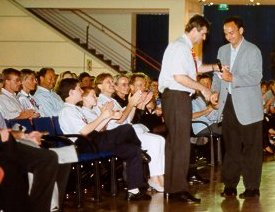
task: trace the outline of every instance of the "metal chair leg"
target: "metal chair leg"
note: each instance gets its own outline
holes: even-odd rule
[[[80,168],[81,170],[81,164],[77,163],[76,166],[76,184],[77,182],[76,187],[77,203],[77,208],[81,208],[82,206],[81,199],[82,201],[81,185],[81,173]]]
[[[214,144],[213,137],[214,136],[210,135],[210,141],[211,155],[210,165],[213,166],[215,165],[215,161],[214,150]]]
[[[111,192],[112,196],[116,196],[117,192],[116,176],[116,169],[115,164],[116,158],[114,157],[112,157],[110,162],[111,164],[110,163],[111,167]]]

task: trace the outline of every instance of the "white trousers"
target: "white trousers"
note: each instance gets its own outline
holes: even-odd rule
[[[164,171],[165,149],[165,139],[161,136],[151,133],[148,132],[148,130],[144,130],[147,128],[143,125],[139,124],[138,125],[134,124],[133,127],[138,137],[141,142],[141,145],[143,150],[147,150],[147,152],[151,158],[151,162],[149,163],[150,177],[164,175]]]

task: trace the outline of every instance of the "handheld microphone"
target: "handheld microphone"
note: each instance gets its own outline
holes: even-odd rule
[[[222,73],[223,72],[222,67],[222,65],[220,59],[217,59],[216,62],[218,66],[220,72]]]

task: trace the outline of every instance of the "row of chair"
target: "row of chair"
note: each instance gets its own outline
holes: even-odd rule
[[[72,163],[72,168],[76,170],[76,186],[77,204],[77,208],[82,206],[81,172],[82,164],[84,163],[91,162],[92,165],[94,165],[95,188],[95,192],[94,199],[96,201],[102,201],[101,191],[100,172],[100,168],[101,160],[106,159],[110,160],[111,184],[111,193],[114,197],[117,192],[116,180],[115,169],[115,165],[116,157],[110,152],[97,152],[93,153],[83,153],[78,154],[78,162],[73,164]],[[61,129],[58,121],[58,117],[39,117],[41,118],[27,119],[17,119],[5,120],[8,128],[13,128],[14,124],[22,128],[25,128],[25,132],[28,133],[35,130],[36,131],[45,132],[49,133],[47,137],[52,139],[56,141],[55,146],[62,146],[70,144],[75,144],[67,138],[74,137],[78,137],[81,135],[70,134],[72,135],[64,135]]]

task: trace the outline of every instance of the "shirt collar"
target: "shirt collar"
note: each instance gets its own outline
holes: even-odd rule
[[[184,33],[182,37],[186,40],[187,45],[190,47],[191,50],[193,47],[193,45],[191,41],[187,35],[185,34]]]
[[[4,94],[9,97],[16,98],[16,94],[14,93],[9,92],[9,91],[4,88],[1,89],[3,90],[1,90],[3,94]]]
[[[236,48],[233,48],[232,44],[230,45],[231,49],[231,51],[238,52],[242,43],[244,39],[243,37],[241,41],[239,44]]]
[[[37,88],[38,88],[44,91],[51,92],[51,91],[43,87],[38,85]]]

